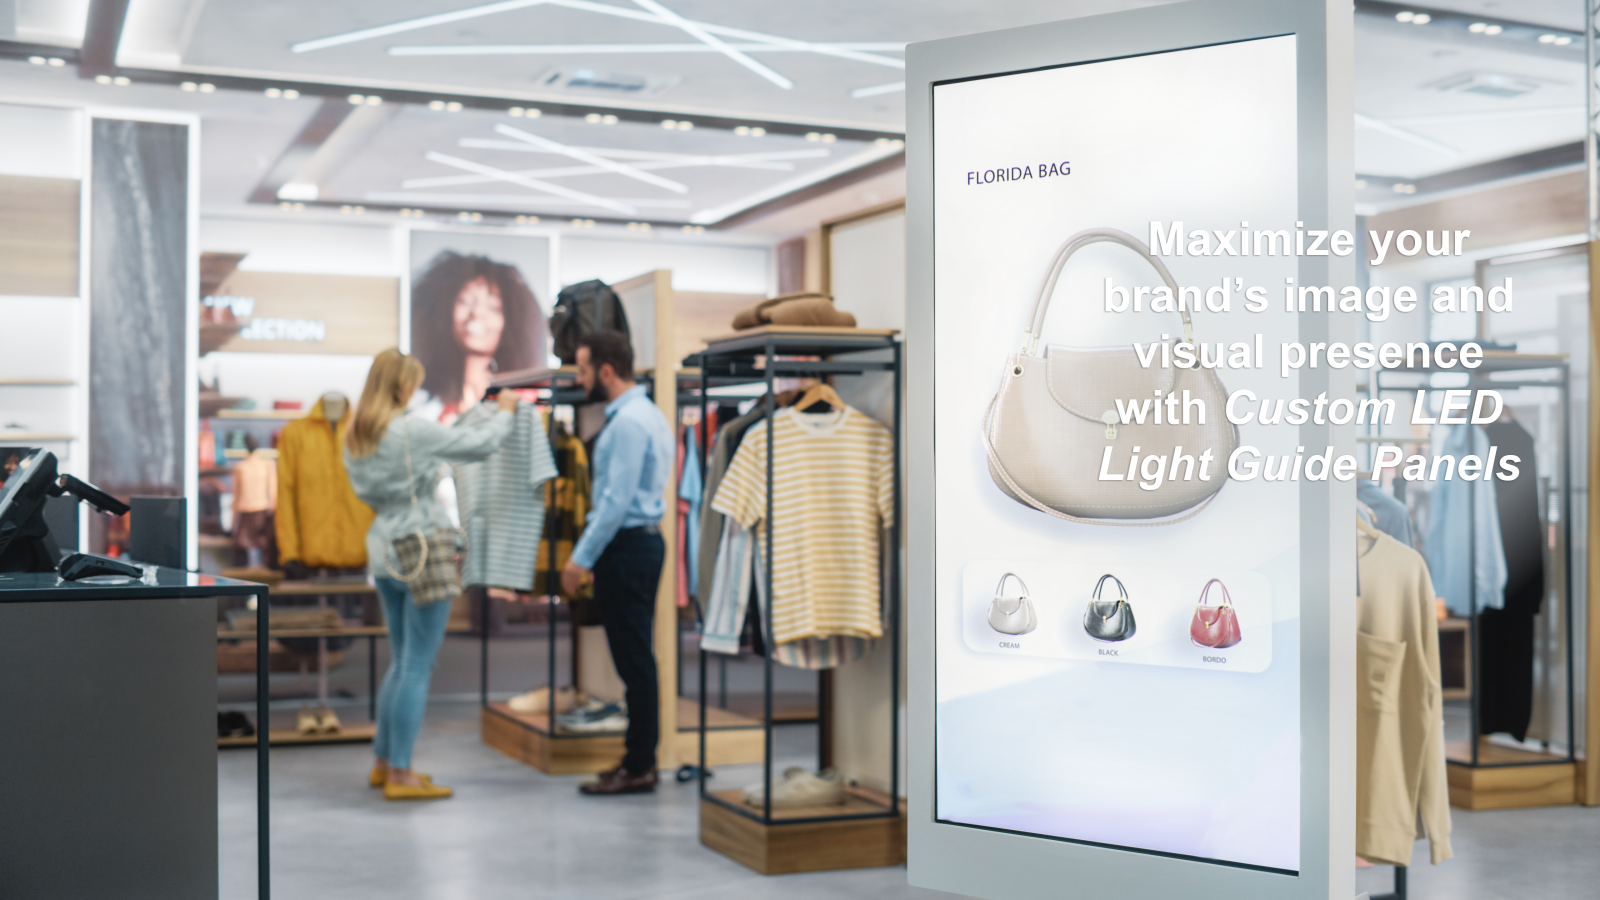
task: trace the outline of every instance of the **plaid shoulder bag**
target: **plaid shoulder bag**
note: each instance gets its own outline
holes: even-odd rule
[[[463,590],[458,556],[464,545],[464,534],[457,528],[441,527],[426,533],[421,529],[394,539],[391,546],[401,569],[397,572],[393,561],[386,559],[385,563],[390,575],[407,583],[416,604],[420,606],[453,599]],[[419,507],[415,491],[415,480],[409,441],[409,417],[404,422],[405,454],[413,511]]]

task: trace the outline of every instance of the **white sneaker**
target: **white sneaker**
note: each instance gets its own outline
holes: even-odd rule
[[[507,704],[512,711],[527,714],[546,714],[549,709],[549,687],[540,687],[512,698]],[[587,701],[586,697],[570,686],[558,688],[556,692],[556,713],[566,713],[582,705]]]
[[[839,805],[845,802],[845,782],[837,771],[831,768],[818,773],[813,773],[801,767],[789,767],[773,785],[772,809],[789,809],[813,806]],[[759,808],[763,806],[764,785],[757,783],[744,788],[743,792],[745,804]]]

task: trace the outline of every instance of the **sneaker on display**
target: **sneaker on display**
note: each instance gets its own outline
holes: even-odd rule
[[[845,782],[837,771],[830,768],[816,774],[801,767],[790,767],[773,783],[772,809],[790,809],[802,807],[838,805],[845,803]],[[764,804],[764,785],[757,783],[743,788],[744,801],[748,805],[761,808]]]

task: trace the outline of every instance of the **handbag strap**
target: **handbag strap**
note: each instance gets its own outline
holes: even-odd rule
[[[1217,578],[1211,578],[1203,588],[1196,605],[1204,606],[1210,589],[1213,584],[1221,587],[1224,597],[1224,605],[1232,607],[1231,597],[1225,585]]]
[[[420,522],[419,506],[415,488],[415,481],[409,439],[409,417],[402,412],[401,419],[410,497],[413,511],[417,513]],[[386,552],[385,565],[391,576],[403,581],[409,582],[415,580],[427,566],[427,539],[425,533],[419,528],[416,533],[423,551],[420,556],[416,570],[408,575],[396,571]]]
[[[1029,317],[1027,330],[1023,337],[1022,351],[1025,355],[1034,356],[1042,333],[1045,316],[1061,272],[1069,258],[1079,250],[1094,243],[1107,242],[1117,243],[1138,253],[1153,266],[1171,292],[1175,301],[1180,298],[1180,291],[1164,263],[1150,251],[1147,245],[1131,234],[1112,228],[1094,228],[1081,231],[1071,236],[1056,252]],[[1186,341],[1194,341],[1190,313],[1186,307],[1180,306]]]
[[[1199,514],[1212,502],[1220,491],[1211,495],[1194,509],[1180,516],[1154,521],[1120,521],[1079,517],[1060,512],[1039,501],[1014,481],[1007,471],[995,450],[991,434],[993,415],[999,396],[998,392],[990,405],[985,418],[983,438],[988,460],[994,472],[998,473],[1014,494],[1029,506],[1041,512],[1056,518],[1079,523],[1125,527],[1158,527],[1185,521]],[[1237,435],[1237,426],[1233,428]]]
[[[1017,599],[1023,600],[1027,600],[1029,592],[1026,585],[1020,577],[1010,572],[1008,572],[1003,575],[998,584],[995,591],[994,600],[999,601],[1003,599],[1009,599],[1003,597],[1003,589],[1007,579],[1015,579],[1018,583],[1022,590],[1021,596]]]
[[[1104,582],[1108,579],[1112,580],[1116,585],[1120,595],[1119,602],[1125,601],[1129,599],[1124,586],[1113,574],[1104,574],[1099,580],[1092,595],[1092,599],[1098,600],[1101,596],[1102,589]]]

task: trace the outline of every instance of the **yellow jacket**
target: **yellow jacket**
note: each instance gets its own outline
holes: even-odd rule
[[[1419,553],[1387,535],[1375,531],[1358,536],[1357,724],[1356,853],[1375,864],[1410,865],[1414,839],[1429,837],[1432,864],[1451,859],[1449,802],[1445,768],[1441,671],[1433,588],[1426,565]]]
[[[298,561],[309,567],[357,568],[367,564],[366,537],[375,513],[356,496],[343,462],[345,439],[352,417],[350,409],[338,423],[329,422],[320,399],[306,417],[287,423],[279,439],[278,476],[278,506],[275,518],[280,562]]]

